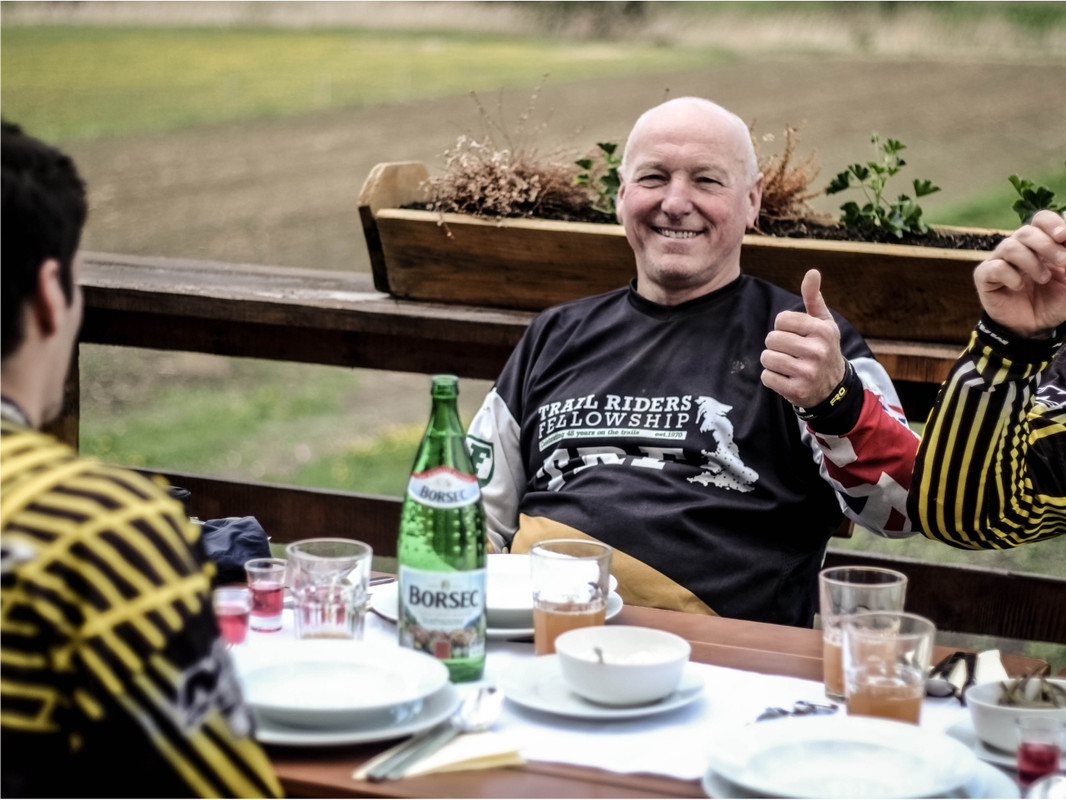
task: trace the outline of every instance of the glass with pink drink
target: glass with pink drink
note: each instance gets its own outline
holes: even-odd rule
[[[246,562],[245,567],[248,585],[252,598],[250,625],[252,630],[260,632],[273,632],[280,631],[282,627],[282,614],[284,598],[286,567],[286,560],[278,558],[257,558]]]
[[[214,590],[212,594],[212,605],[222,637],[229,647],[240,644],[246,639],[252,602],[250,591],[245,587],[221,587]]]

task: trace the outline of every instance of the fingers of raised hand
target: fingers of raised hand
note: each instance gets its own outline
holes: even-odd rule
[[[1066,271],[1066,245],[1058,244],[1041,232],[1031,228],[1029,233],[1023,236],[1020,231],[998,245],[990,258],[978,265],[973,276],[978,289],[993,290],[1002,286],[1014,291],[1023,290],[1029,281],[1039,284],[1045,284],[1054,279],[1061,281]]]
[[[1060,216],[1051,212],[1040,212],[1048,215],[1043,225],[1030,224],[1022,227],[1000,243],[993,252],[992,257],[999,257],[1016,264],[1021,268],[1025,268],[1036,281],[1037,273],[1029,267],[1035,263],[1050,276],[1050,270],[1055,268],[1066,269],[1066,224]]]
[[[1029,225],[1023,227],[1035,227],[1040,229],[1047,233],[1051,238],[1060,243],[1066,243],[1066,212],[1059,213],[1048,210],[1042,210],[1035,215]]]

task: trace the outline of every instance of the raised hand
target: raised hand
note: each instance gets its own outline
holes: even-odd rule
[[[765,347],[760,360],[763,368],[762,383],[796,406],[810,408],[825,400],[845,375],[845,360],[840,349],[840,331],[821,294],[821,274],[812,268],[805,275],[800,289],[806,312],[788,311],[779,313],[775,321],[775,328],[766,336]]]
[[[1066,322],[1066,218],[1054,212],[1046,210],[1037,213],[1031,223],[1020,228],[996,247],[989,258],[975,268],[974,280],[982,305],[991,318],[1018,336],[1028,338],[1047,338],[1056,327]]]

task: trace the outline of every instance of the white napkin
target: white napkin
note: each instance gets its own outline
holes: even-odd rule
[[[1001,654],[997,648],[979,653],[976,658],[973,678],[975,684],[1003,681],[1008,681],[1009,677],[1002,664]],[[945,678],[961,692],[967,681],[967,671],[964,659],[959,659],[954,665],[950,674]]]
[[[435,752],[407,767],[402,774],[402,778],[433,773],[490,768],[517,765],[523,765],[525,761],[520,754],[521,738],[515,731],[507,732],[486,731],[459,735]],[[389,757],[405,743],[402,742],[369,761],[353,772],[353,780],[365,780],[369,770]]]

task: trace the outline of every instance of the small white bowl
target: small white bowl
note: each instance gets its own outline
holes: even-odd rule
[[[965,698],[977,737],[985,744],[1006,752],[1014,753],[1018,746],[1016,722],[1019,718],[1034,717],[1058,720],[1066,726],[1066,707],[1052,708],[1031,708],[1013,705],[999,705],[998,701],[1002,695],[1003,690],[1001,682],[997,681],[970,686],[965,693]],[[1066,689],[1066,679],[1048,678],[1048,682]],[[1029,681],[1034,690],[1038,680]]]
[[[563,677],[570,689],[585,699],[606,706],[633,706],[647,704],[663,699],[676,690],[691,652],[691,645],[680,636],[656,629],[633,626],[595,626],[566,631],[555,639],[555,647]],[[602,662],[595,649],[602,651]]]

